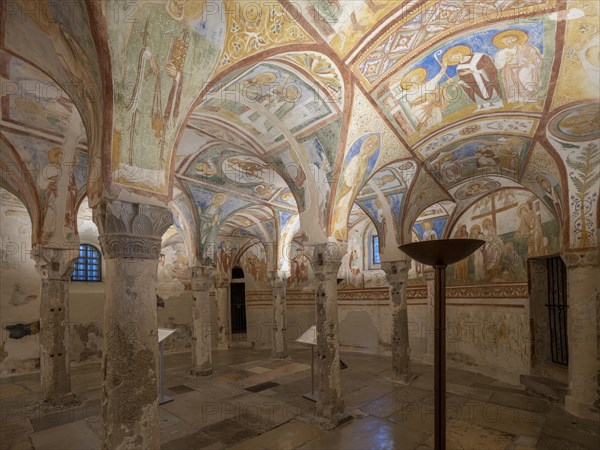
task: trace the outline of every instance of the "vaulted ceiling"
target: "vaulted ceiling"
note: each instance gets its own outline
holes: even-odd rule
[[[25,183],[7,175],[2,182],[22,196],[41,228],[48,209],[47,187],[37,182],[35,168],[52,166],[50,159],[73,160],[78,203],[87,177],[87,191],[92,207],[104,196],[174,206],[181,228],[186,227],[201,257],[206,243],[220,235],[274,239],[286,230],[290,240],[300,227],[309,240],[348,239],[348,223],[361,207],[387,244],[411,240],[414,221],[429,207],[439,203],[453,220],[488,194],[503,189],[528,189],[563,221],[565,246],[580,246],[582,228],[594,232],[597,225],[600,51],[599,3],[575,0],[307,0],[258,2],[223,0],[100,2],[88,1],[60,3],[41,0],[3,2],[1,43],[2,107],[2,163],[31,174]],[[583,206],[590,219],[576,216]]]

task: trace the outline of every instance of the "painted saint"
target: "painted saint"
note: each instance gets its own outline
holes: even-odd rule
[[[417,68],[412,70],[406,74],[400,83],[401,91],[401,98],[409,102],[412,111],[418,123],[417,131],[424,131],[437,125],[442,123],[442,110],[448,105],[440,87],[440,81],[445,74],[448,65],[447,61],[443,61],[440,71],[433,77],[427,81],[427,70],[423,68]]]
[[[120,146],[122,164],[146,169],[157,170],[163,167],[177,128],[178,121],[186,115],[185,107],[182,103],[186,89],[198,82],[206,80],[216,62],[217,54],[212,43],[189,24],[201,15],[203,2],[190,2],[183,0],[169,0],[165,2],[141,2],[127,44],[125,61],[137,61],[126,67],[121,87],[120,105],[123,116],[121,129],[116,131],[116,144]],[[148,158],[148,148],[156,149],[157,154]]]
[[[504,106],[501,96],[502,90],[498,76],[498,72],[493,60],[487,55],[483,53],[473,52],[471,48],[466,45],[458,45],[447,50],[442,57],[442,61],[448,65],[456,65],[456,71],[459,79],[458,83],[470,99],[476,104],[479,111],[501,108]]]
[[[527,43],[529,37],[527,33],[521,30],[511,29],[497,34],[493,39],[494,45],[500,49],[496,54],[494,60],[496,66],[502,73],[502,77],[506,99],[510,103],[522,102],[527,103],[537,103],[541,81],[542,55],[536,47]]]
[[[337,211],[347,212],[351,205],[353,194],[360,189],[365,173],[369,165],[369,161],[371,157],[377,154],[379,147],[379,136],[376,134],[371,134],[363,140],[357,152],[348,159],[343,174],[343,180],[337,198],[336,206]],[[333,231],[333,236],[342,239],[346,238],[343,232],[346,226],[346,215],[338,212],[335,219]]]

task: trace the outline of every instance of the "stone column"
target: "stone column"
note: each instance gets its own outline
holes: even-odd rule
[[[158,410],[158,349],[156,295],[157,270],[161,246],[161,237],[172,223],[172,215],[166,208],[116,201],[104,201],[93,210],[94,221],[98,227],[105,263],[105,281],[103,377],[102,393],[103,449],[160,448]]]
[[[229,290],[230,280],[225,278],[215,280],[217,309],[217,350],[229,350],[229,338],[230,334],[229,329]]]
[[[390,286],[390,294],[392,318],[392,362],[393,374],[392,376],[394,380],[405,384],[409,383],[411,378],[410,363],[410,353],[406,291],[406,282],[411,262],[402,260],[391,262],[382,262],[381,268],[386,272],[387,280]]]
[[[316,406],[317,421],[327,428],[335,427],[342,418],[344,406],[341,394],[338,315],[337,304],[337,276],[341,260],[347,249],[347,244],[333,243],[328,243],[309,246],[316,284],[317,373],[317,380],[318,398]]]
[[[577,416],[596,420],[600,417],[594,406],[597,394],[598,361],[595,356],[597,351],[597,326],[596,305],[599,300],[598,254],[595,250],[588,252],[566,253],[563,257],[567,266],[568,297],[567,302],[567,330],[569,358],[568,362],[569,380],[569,390],[565,400],[565,407],[568,411]]]
[[[69,352],[70,343],[69,316],[69,284],[75,261],[79,255],[78,247],[69,249],[48,248],[37,244],[32,251],[32,257],[35,261],[37,270],[41,277],[40,310],[40,373],[42,400],[51,404],[64,404],[74,400],[71,390],[70,361]]]
[[[212,335],[210,301],[210,291],[214,284],[214,268],[206,266],[197,266],[192,268],[193,314],[193,340],[192,358],[193,366],[190,373],[195,376],[205,376],[211,374],[213,370],[212,365]]]
[[[426,343],[426,351],[422,358],[423,363],[433,365],[434,361],[434,312],[435,314],[434,305],[435,290],[434,283],[434,271],[428,271],[423,274],[426,281],[427,289],[427,295],[426,299],[427,303],[427,314],[424,333],[425,333]]]
[[[271,271],[271,280],[273,291],[273,332],[272,343],[273,347],[272,354],[273,358],[288,358],[286,327],[286,289],[287,281],[281,271]]]

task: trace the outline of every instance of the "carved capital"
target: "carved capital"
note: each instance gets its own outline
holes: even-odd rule
[[[589,267],[596,267],[600,264],[599,258],[599,254],[597,249],[591,249],[593,250],[582,251],[566,252],[561,255],[563,261],[568,268]]]
[[[164,233],[173,223],[172,214],[168,209],[151,205],[135,204],[115,200],[101,202],[93,211],[93,219],[99,229],[101,246],[105,257],[110,259],[115,258],[159,259],[161,246],[161,238]]]
[[[276,270],[270,272],[270,277],[271,285],[274,290],[277,289],[285,289],[287,284],[287,280],[286,273],[282,271],[278,271]]]
[[[63,249],[47,247],[38,244],[33,247],[31,257],[35,262],[35,266],[42,279],[68,281],[73,273],[75,266],[75,262],[79,256],[79,248],[73,248]]]
[[[406,282],[408,277],[408,272],[410,268],[410,261],[401,260],[400,261],[384,262],[381,263],[381,268],[385,271],[387,280],[390,285],[400,284]]]
[[[230,286],[231,280],[227,278],[215,278],[214,283],[215,287],[218,288],[226,288]]]
[[[196,266],[192,268],[192,291],[207,291],[211,289],[214,285],[214,268],[210,266]]]
[[[305,245],[305,252],[311,260],[315,276],[323,275],[327,277],[336,277],[343,257],[347,252],[347,242],[329,242],[321,244]]]

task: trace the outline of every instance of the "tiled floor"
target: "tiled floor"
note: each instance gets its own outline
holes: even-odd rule
[[[314,424],[314,403],[302,397],[311,390],[309,350],[293,349],[290,360],[272,360],[267,350],[233,349],[214,353],[215,374],[205,378],[193,378],[187,374],[192,362],[188,354],[167,355],[166,360],[166,386],[173,388],[166,393],[175,400],[160,406],[160,422],[162,448],[171,450],[214,449],[428,449],[433,448],[433,374],[431,366],[413,363],[414,379],[409,387],[390,382],[390,358],[356,353],[343,353],[342,357],[348,368],[342,371],[342,385],[345,407],[353,419],[327,433]],[[447,399],[447,439],[449,449],[600,449],[600,428],[598,424],[572,417],[559,405],[529,394],[518,387],[504,384],[487,376],[450,368],[448,372]],[[39,406],[39,384],[37,374],[2,380],[0,384],[1,419],[0,449],[99,449],[101,432],[100,395],[101,376],[99,364],[73,367],[73,389],[81,404],[61,411],[44,411]]]

